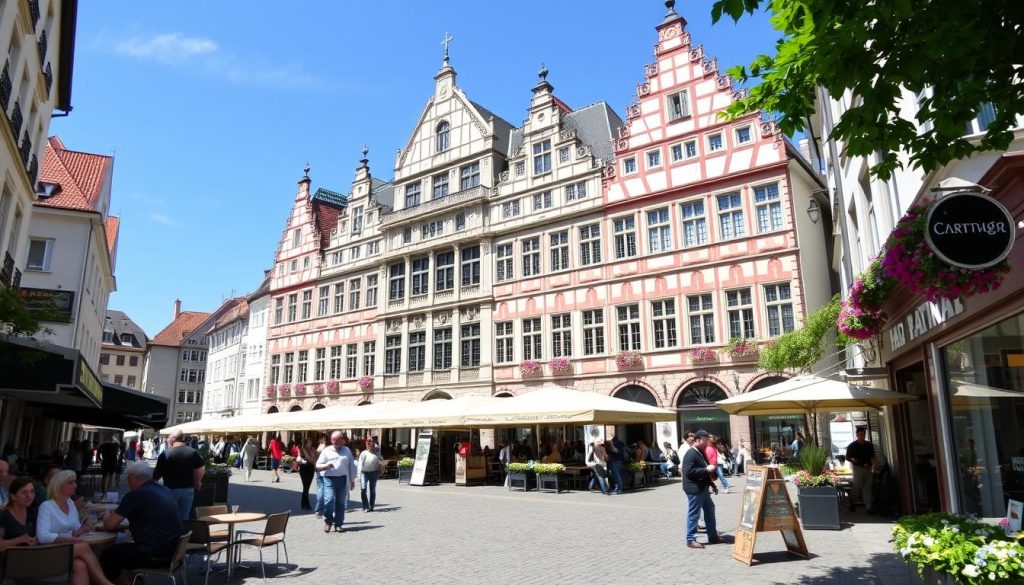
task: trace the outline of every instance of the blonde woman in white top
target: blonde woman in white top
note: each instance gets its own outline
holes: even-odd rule
[[[88,543],[82,540],[81,536],[92,531],[92,526],[81,524],[73,499],[77,485],[75,471],[66,470],[53,474],[47,486],[48,499],[40,505],[36,522],[36,538],[40,544],[63,543],[74,544],[75,570],[73,579],[74,585],[114,585],[105,576],[94,553]],[[81,570],[84,564],[85,571]]]

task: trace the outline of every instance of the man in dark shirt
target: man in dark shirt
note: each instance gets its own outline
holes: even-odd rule
[[[112,435],[103,443],[97,449],[102,471],[101,487],[104,492],[117,490],[119,482],[114,480],[119,476],[119,453],[120,449],[119,444]]]
[[[712,475],[716,470],[716,466],[709,464],[704,454],[710,435],[707,431],[699,430],[695,433],[692,448],[687,450],[682,460],[683,489],[687,497],[688,506],[687,513],[687,547],[697,549],[703,549],[704,545],[696,541],[699,516],[703,512],[709,544],[715,544],[721,541],[718,537],[714,503],[711,498],[712,489],[717,494]]]
[[[181,520],[187,520],[190,515],[195,492],[200,489],[201,481],[205,471],[205,464],[198,452],[184,443],[184,437],[181,431],[177,430],[168,438],[169,448],[159,456],[153,476],[154,481],[163,480],[163,485],[170,489],[178,504],[179,515]]]
[[[614,493],[618,495],[622,494],[623,487],[622,470],[627,446],[613,432],[611,440],[606,446],[606,450],[608,455],[608,469],[611,479],[614,483]]]
[[[856,439],[846,449],[846,459],[851,463],[853,471],[853,485],[850,496],[849,509],[852,513],[855,508],[856,495],[861,495],[867,512],[872,514],[873,488],[872,468],[875,462],[875,450],[873,444],[866,440],[866,427],[860,425],[856,430]]]
[[[104,528],[112,531],[127,517],[134,542],[113,545],[104,550],[100,557],[100,562],[106,577],[112,581],[123,582],[132,568],[164,566],[174,554],[180,537],[184,532],[178,513],[178,503],[169,489],[154,482],[152,469],[144,462],[134,462],[127,469],[127,479],[129,491],[115,511],[104,513],[101,517]]]

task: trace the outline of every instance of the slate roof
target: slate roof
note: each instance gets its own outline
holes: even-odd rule
[[[131,347],[145,349],[148,341],[148,337],[142,329],[125,313],[121,311],[107,309],[103,330],[105,332],[109,331],[113,333],[113,340],[110,342],[104,342],[104,345],[109,345]],[[130,338],[122,339],[122,334],[127,334],[133,336]]]
[[[507,152],[511,134],[514,128],[512,124],[507,121],[476,102],[470,101],[470,103],[483,117],[485,121],[492,117],[494,118],[494,127],[497,140],[496,148],[500,152]]]
[[[391,181],[385,181],[371,177],[371,190],[374,199],[380,207],[389,212],[394,209],[394,186]]]
[[[189,334],[195,331],[197,327],[201,326],[211,315],[211,313],[188,311],[184,311],[167,326],[162,330],[150,341],[149,345],[171,346],[175,347],[180,346],[185,337]]]
[[[596,157],[607,162],[614,161],[613,139],[617,134],[618,128],[625,124],[606,102],[602,101],[584,107],[562,116],[562,127],[567,130],[576,130],[578,138],[585,144],[590,146],[592,154]],[[507,154],[510,158],[513,152],[523,144],[522,128],[516,128],[512,132]]]
[[[60,188],[53,196],[36,200],[34,205],[86,211],[99,211],[98,204],[104,180],[113,161],[114,157],[67,150],[58,136],[48,137],[45,149],[43,164],[38,178],[39,182],[60,185]]]

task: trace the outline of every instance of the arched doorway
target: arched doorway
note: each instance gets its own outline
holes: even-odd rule
[[[499,393],[494,395],[494,397],[501,398],[509,398],[514,397],[514,395],[508,392],[501,392]]]
[[[318,403],[314,405],[311,410],[319,410],[325,408],[325,405],[322,403]]]
[[[302,411],[302,407],[299,405],[293,405],[289,410],[288,412],[295,412]]]
[[[628,445],[640,440],[644,440],[646,444],[651,445],[655,437],[654,425],[647,424],[616,425],[616,435]],[[612,396],[617,398],[651,406],[658,406],[656,397],[646,388],[635,384],[625,386],[617,390]]]
[[[769,455],[774,452],[780,452],[787,448],[794,441],[797,430],[806,434],[804,415],[798,413],[782,414],[758,415],[749,417],[752,430],[753,443],[749,448],[756,461],[760,461],[763,454]],[[752,385],[749,391],[760,390],[788,380],[782,376],[768,376],[758,381]]]
[[[277,406],[272,406],[267,410],[267,414],[271,414],[280,412]]]
[[[699,381],[688,386],[678,398],[677,403],[680,437],[684,438],[687,431],[705,430],[713,435],[725,437],[731,444],[729,415],[718,407],[715,402],[728,398],[725,391],[715,383],[706,381]]]
[[[433,391],[423,398],[423,401],[442,399],[447,400],[451,400],[452,396],[446,392],[437,390]]]

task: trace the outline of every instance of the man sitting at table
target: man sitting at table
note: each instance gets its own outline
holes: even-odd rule
[[[153,481],[153,471],[145,461],[138,461],[128,466],[126,471],[129,491],[115,511],[104,513],[101,517],[104,528],[113,531],[127,517],[134,542],[117,544],[104,550],[99,559],[106,577],[118,583],[131,583],[130,572],[134,568],[166,566],[176,549],[179,539],[184,532],[178,512],[178,504],[170,489]]]

